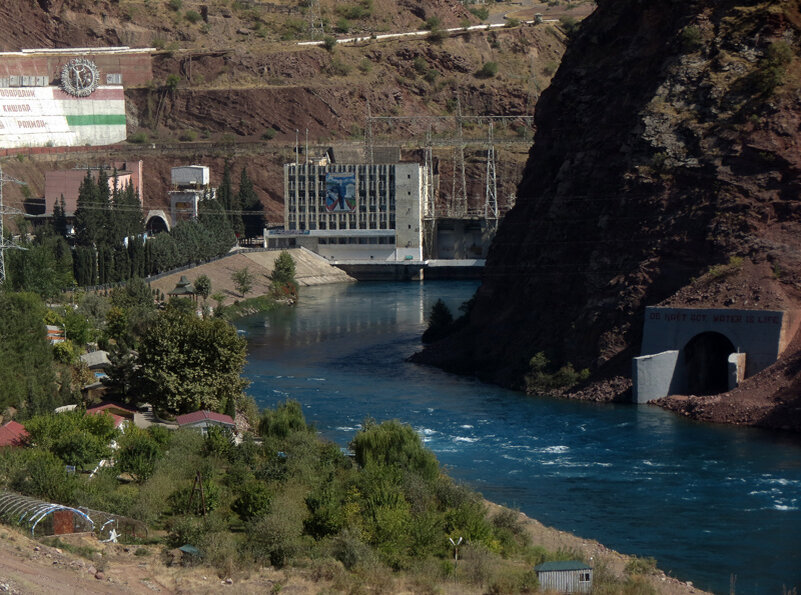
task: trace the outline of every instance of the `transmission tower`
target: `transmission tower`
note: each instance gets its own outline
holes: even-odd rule
[[[425,163],[429,182],[426,187],[424,210],[424,216],[428,218],[434,218],[436,215],[436,200],[434,182],[433,148],[432,143],[432,131],[430,125],[426,134]]]
[[[462,112],[460,99],[457,95],[457,121],[458,133],[453,155],[453,173],[450,216],[458,218],[466,216],[467,210],[467,200],[466,177],[464,152],[465,146],[463,130]]]
[[[485,219],[497,222],[499,217],[497,191],[497,184],[496,163],[495,148],[493,135],[494,129],[494,123],[490,121],[488,129],[488,141],[486,171],[486,183],[485,196],[484,215]]]
[[[311,39],[320,39],[324,37],[324,28],[322,19],[320,15],[320,11],[319,0],[309,0],[308,14],[309,18],[309,33]]]
[[[26,185],[26,183],[11,177],[4,176],[2,172],[2,167],[0,164],[0,284],[4,283],[6,279],[5,258],[5,251],[8,249],[23,249],[10,240],[6,240],[4,233],[4,224],[3,219],[5,214],[21,214],[21,210],[6,208],[3,201],[3,190],[5,183],[9,182]]]

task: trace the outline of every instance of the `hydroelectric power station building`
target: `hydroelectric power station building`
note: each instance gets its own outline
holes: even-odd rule
[[[429,191],[430,173],[424,165],[414,162],[400,162],[397,150],[394,158],[372,163],[337,162],[329,153],[318,159],[284,165],[284,197],[285,217],[283,230],[270,230],[268,237],[269,246],[278,248],[305,247],[333,261],[372,261],[376,262],[423,261],[423,218],[421,198]]]
[[[0,149],[109,145],[125,140],[127,135],[124,86],[147,84],[152,78],[151,49],[133,49],[126,47],[105,48],[36,49],[0,53]]]

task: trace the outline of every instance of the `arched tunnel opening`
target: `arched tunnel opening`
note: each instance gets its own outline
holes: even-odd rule
[[[684,349],[684,357],[687,373],[687,393],[695,395],[713,395],[728,391],[728,356],[736,350],[732,342],[721,333],[709,331],[698,334],[687,343]]]

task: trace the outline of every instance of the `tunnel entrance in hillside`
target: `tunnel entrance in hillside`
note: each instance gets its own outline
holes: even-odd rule
[[[694,336],[686,345],[684,349],[684,358],[687,375],[687,393],[694,395],[713,395],[728,391],[728,356],[736,350],[732,342],[724,335],[718,332],[708,331]]]

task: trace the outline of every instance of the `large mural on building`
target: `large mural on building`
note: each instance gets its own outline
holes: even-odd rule
[[[355,177],[354,173],[326,173],[326,188],[325,207],[328,212],[354,212],[356,208]]]

